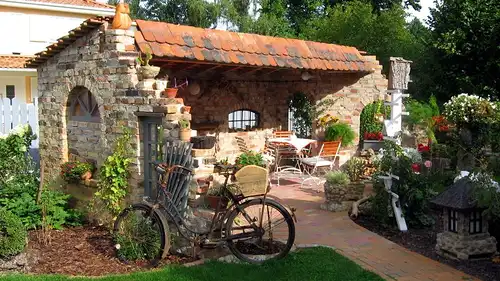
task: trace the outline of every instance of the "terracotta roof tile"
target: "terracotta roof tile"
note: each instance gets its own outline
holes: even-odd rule
[[[24,66],[25,64],[28,60],[34,58],[31,56],[9,55],[0,55],[0,68],[16,69],[25,68]]]
[[[70,5],[87,7],[98,8],[111,9],[115,9],[115,7],[113,6],[97,2],[98,1],[88,0],[27,0],[27,2],[35,2],[50,3],[55,4]]]

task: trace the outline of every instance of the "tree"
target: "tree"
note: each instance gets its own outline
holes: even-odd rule
[[[442,0],[431,12],[430,26],[432,30],[432,36],[434,57],[441,70],[436,73],[433,90],[440,100],[445,100],[454,95],[464,92],[475,94],[485,97],[490,96],[500,98],[500,50],[499,46],[500,38],[500,1],[496,0]]]
[[[372,13],[373,7],[369,4],[358,1],[352,1],[328,9],[326,16],[311,23],[306,31],[301,36],[306,39],[351,46],[355,46],[359,49],[375,55],[379,58],[384,65],[388,65],[389,57],[394,56],[402,56],[408,59],[412,59],[407,56],[408,50],[412,49],[413,41],[413,37],[407,28],[404,11],[402,7],[396,6],[388,10],[378,13]]]

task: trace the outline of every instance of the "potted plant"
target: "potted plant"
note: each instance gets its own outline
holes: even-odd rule
[[[263,155],[259,153],[253,151],[248,151],[239,155],[235,162],[236,166],[240,169],[245,166],[252,165],[254,165],[262,167],[266,167],[266,163],[265,163]]]
[[[378,131],[379,132],[365,132],[363,136],[363,149],[367,150],[368,149],[372,149],[375,151],[379,151],[384,145],[382,132]]]
[[[164,76],[166,77],[160,79],[156,79],[155,84],[156,90],[160,90],[163,91],[167,88],[168,82],[168,76]]]
[[[348,146],[352,145],[355,138],[355,133],[351,126],[349,124],[340,122],[342,123],[335,123],[330,125],[326,128],[325,135],[325,140],[328,141],[340,141],[342,142],[342,146]]]
[[[71,183],[76,183],[82,180],[88,180],[92,178],[92,173],[95,167],[91,163],[75,161],[76,162],[67,162],[61,165],[61,170],[60,175],[66,182]]]
[[[156,77],[160,71],[160,67],[155,66],[151,66],[150,67],[149,62],[152,58],[152,57],[151,53],[147,52],[146,51],[144,59],[141,54],[137,59],[137,63],[138,62],[140,66],[138,70],[139,78],[141,80],[148,79],[152,79]]]
[[[184,119],[180,119],[182,120],[179,120],[180,132],[179,134],[182,141],[189,141],[191,137],[191,130],[189,127],[190,124],[188,120]]]
[[[353,157],[347,161],[344,165],[344,170],[349,177],[350,182],[348,185],[348,192],[346,192],[346,200],[358,200],[362,198],[365,186],[365,184],[362,179],[364,172],[365,168],[365,164],[364,160],[358,157]]]
[[[174,79],[174,87],[172,88],[167,88],[166,91],[165,91],[168,98],[175,98],[177,95],[178,89],[184,86],[186,86],[188,85],[188,81],[186,78],[185,82],[179,85],[178,86],[177,81],[175,77]]]
[[[331,211],[342,211],[347,210],[349,206],[346,206],[343,202],[347,201],[345,197],[347,186],[350,183],[349,176],[345,173],[341,171],[335,171],[329,172],[326,176],[326,181],[324,185],[325,203],[321,205],[321,208]]]
[[[216,186],[218,187],[212,186],[214,187],[209,188],[206,198],[208,202],[207,202],[210,208],[213,209],[217,209],[219,206],[219,209],[226,209],[229,202],[229,200],[225,195],[225,194],[224,190],[222,186]]]

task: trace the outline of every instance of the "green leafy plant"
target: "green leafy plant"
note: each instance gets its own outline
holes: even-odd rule
[[[350,183],[349,176],[345,173],[341,171],[333,171],[326,174],[326,180],[328,184],[333,185],[346,185]]]
[[[363,174],[365,166],[364,162],[361,158],[357,157],[351,157],[345,164],[344,168],[345,172],[349,175],[349,178],[351,182],[358,182]]]
[[[75,161],[76,162],[67,162],[61,165],[61,170],[60,174],[63,179],[67,182],[74,183],[76,183],[80,181],[82,175],[88,172],[92,172],[94,170],[94,166],[91,163]]]
[[[131,130],[125,127],[121,136],[117,138],[113,153],[112,155],[108,156],[100,171],[99,175],[98,190],[95,194],[95,196],[103,201],[111,214],[116,215],[122,210],[122,201],[125,197],[127,195],[128,181],[130,174],[128,169],[131,162],[129,155],[132,150],[130,142],[131,138]]]
[[[336,123],[327,127],[325,134],[325,140],[328,141],[336,141],[340,140],[341,141],[343,146],[348,146],[352,145],[354,140],[356,136],[354,131],[350,125],[346,123]]]
[[[376,114],[380,114],[383,108],[386,113],[385,117],[387,118],[387,113],[391,111],[389,106],[382,107],[384,101],[380,100],[381,101],[376,101],[365,106],[362,111],[360,115],[360,135],[364,140],[365,133],[376,133],[381,132],[383,128],[383,124],[376,119]]]
[[[118,256],[130,261],[146,259],[146,260],[156,258],[156,254],[160,251],[161,242],[158,229],[152,224],[150,219],[144,216],[130,215],[123,224],[124,228],[121,232],[115,234],[115,240]]]
[[[237,166],[242,167],[250,165],[254,165],[258,166],[265,167],[265,162],[262,154],[256,152],[250,151],[248,152],[242,153],[236,160],[236,164]]]
[[[59,230],[63,228],[64,225],[69,226],[76,226],[81,225],[82,219],[82,215],[79,211],[69,208],[68,201],[71,196],[62,192],[48,189],[44,189],[42,194],[41,207],[43,211],[42,214],[42,218],[46,227]]]
[[[289,102],[289,107],[294,117],[294,121],[293,128],[296,133],[298,137],[307,137],[311,135],[312,127],[313,120],[314,108],[307,96],[301,92],[296,92],[291,98]]]
[[[394,193],[398,194],[405,218],[410,225],[416,227],[428,226],[432,225],[434,221],[430,211],[430,200],[436,195],[438,190],[442,190],[447,183],[443,182],[436,182],[436,178],[444,178],[444,174],[437,175],[430,173],[420,174],[413,172],[411,167],[414,162],[400,146],[391,141],[385,141],[385,145],[379,169],[373,176],[375,180],[380,175],[384,175],[391,173],[398,176],[399,180],[394,179],[391,189]],[[377,180],[374,184],[375,195],[372,202],[374,202],[372,211],[378,220],[384,223],[393,222],[393,218],[389,215],[392,211],[388,208],[388,195],[383,184],[382,180]]]
[[[484,214],[488,216],[491,219],[496,220],[500,219],[500,194],[498,191],[498,183],[496,184],[493,183],[493,177],[488,173],[484,171],[480,171],[479,173],[475,173],[468,178],[472,178],[471,179],[474,186],[473,197],[476,202],[478,207],[484,209]]]
[[[149,63],[149,62],[152,58],[152,54],[150,52],[146,52],[144,57],[143,58],[141,54],[136,60],[141,66],[150,66]]]
[[[27,236],[27,232],[19,217],[18,217],[7,210],[0,207],[0,258],[7,258],[15,255],[23,251],[24,247],[26,246]]]
[[[181,129],[188,129],[189,127],[189,121],[185,119],[181,119],[180,121],[179,119],[179,125]]]

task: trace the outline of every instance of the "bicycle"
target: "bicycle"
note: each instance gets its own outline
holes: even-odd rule
[[[114,235],[126,235],[144,250],[144,258],[155,264],[167,255],[170,247],[169,223],[175,225],[180,235],[201,248],[212,248],[219,247],[225,244],[238,259],[251,263],[261,263],[269,259],[279,259],[287,255],[293,245],[295,238],[294,209],[291,209],[292,214],[280,203],[268,197],[267,170],[256,166],[248,171],[259,172],[258,168],[264,170],[266,178],[266,190],[261,194],[247,196],[231,191],[228,184],[229,179],[238,175],[236,166],[216,164],[215,168],[225,177],[222,188],[229,203],[226,209],[220,199],[208,231],[198,232],[190,228],[179,211],[183,199],[176,195],[171,186],[180,181],[192,172],[187,168],[177,165],[166,167],[160,163],[156,163],[155,166],[160,178],[158,185],[155,201],[135,204],[123,210],[118,216],[114,225]],[[126,223],[129,215],[137,212],[141,215],[133,217],[132,224]],[[280,216],[279,220],[272,220],[272,215]],[[285,230],[275,229],[280,226],[285,226]]]

